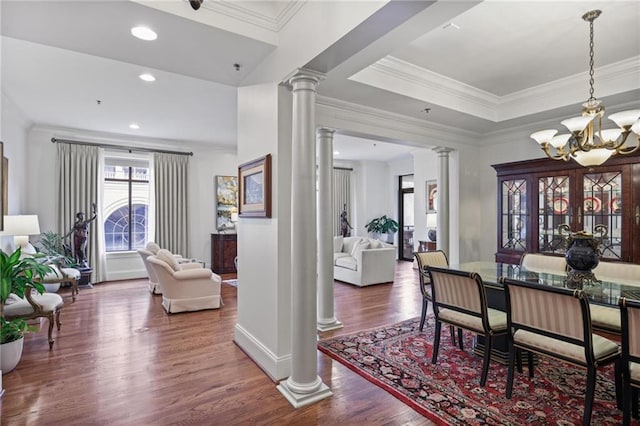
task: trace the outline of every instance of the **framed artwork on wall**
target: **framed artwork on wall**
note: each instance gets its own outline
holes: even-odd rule
[[[216,176],[216,189],[217,211],[217,217],[216,222],[217,230],[225,232],[235,231],[238,217],[238,180],[237,176]]]
[[[433,213],[437,212],[437,180],[428,180],[425,184],[426,213]]]
[[[239,216],[244,217],[267,218],[271,218],[271,153],[253,161],[238,166],[239,204]]]

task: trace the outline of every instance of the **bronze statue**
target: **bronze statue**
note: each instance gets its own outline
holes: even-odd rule
[[[344,204],[344,208],[340,216],[341,236],[346,237],[350,236],[350,230],[354,228],[348,223],[347,217],[346,204]]]
[[[89,223],[96,219],[97,215],[96,210],[96,203],[92,203],[92,217],[85,220],[83,211],[76,214],[76,220],[71,231],[63,238],[65,238],[72,234],[73,234],[73,256],[77,264],[82,267],[88,267],[87,261],[86,250],[88,239],[89,227]]]

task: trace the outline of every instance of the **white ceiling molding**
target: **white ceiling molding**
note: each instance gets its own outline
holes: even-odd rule
[[[376,87],[417,99],[422,101],[439,105],[495,122],[498,114],[496,109],[499,103],[500,97],[460,82],[397,58],[387,56],[374,64],[351,76],[350,80]]]
[[[587,71],[545,84],[519,91],[502,97],[500,102],[498,122],[537,113],[573,104],[585,102],[588,98],[588,89],[589,75]],[[600,99],[608,96],[633,90],[640,89],[640,55],[611,64],[596,68],[594,78],[595,97]]]
[[[352,76],[350,80],[393,92],[399,93],[429,103],[439,105],[495,122],[499,122],[582,102],[587,100],[588,73],[584,72],[531,88],[503,96],[498,96],[433,72],[400,59],[388,56]],[[595,72],[597,94],[599,98],[640,88],[640,55],[622,61],[597,68]]]
[[[477,133],[471,132],[386,111],[327,97],[318,96],[316,102],[316,125],[320,127],[324,126],[346,132],[354,132],[364,135],[377,135],[388,141],[401,140],[412,142],[414,146],[424,148],[432,147],[445,144],[450,147],[454,147],[462,145],[475,145],[480,137]]]
[[[302,1],[294,0],[286,1],[286,5],[276,12],[274,9],[274,15],[268,15],[263,12],[246,6],[251,5],[252,2],[222,1],[203,1],[201,8],[225,15],[257,26],[278,33],[305,3]]]

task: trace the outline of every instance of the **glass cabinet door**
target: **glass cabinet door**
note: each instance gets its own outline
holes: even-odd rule
[[[502,248],[515,251],[522,252],[526,251],[526,245],[527,229],[529,221],[529,214],[527,208],[527,181],[524,179],[514,179],[512,180],[503,180],[501,186],[501,244]]]
[[[578,221],[582,229],[597,236],[594,232],[596,225],[603,225],[607,228],[608,234],[602,241],[600,246],[602,258],[622,260],[622,207],[623,203],[622,194],[622,172],[614,171],[613,172],[587,173],[583,175],[583,203],[578,212]]]
[[[565,250],[562,239],[558,231],[558,226],[562,224],[570,224],[571,207],[570,186],[570,178],[567,174],[557,176],[546,176],[538,179],[538,252],[543,253],[554,253],[563,254]]]

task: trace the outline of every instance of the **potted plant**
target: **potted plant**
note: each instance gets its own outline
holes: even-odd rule
[[[12,293],[21,298],[25,296],[25,293],[33,288],[41,294],[44,290],[43,285],[37,280],[42,278],[52,269],[48,266],[38,262],[38,255],[21,258],[21,249],[19,248],[10,255],[0,250],[0,354],[1,364],[0,369],[5,373],[13,370],[19,361],[22,353],[23,340],[24,334],[29,328],[23,319],[15,319],[7,320],[4,316],[4,306]]]
[[[373,219],[365,225],[367,232],[380,235],[387,234],[387,242],[393,243],[393,234],[398,231],[399,227],[398,222],[390,218],[385,215],[381,216],[381,217]]]
[[[58,233],[51,231],[47,231],[43,233],[42,232],[40,241],[36,243],[36,250],[45,255],[48,262],[55,265],[60,268],[75,268],[78,266],[74,258],[71,254],[71,249],[64,241],[63,237]],[[44,284],[45,290],[48,292],[57,292],[60,286],[60,282],[54,283]]]

